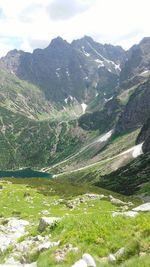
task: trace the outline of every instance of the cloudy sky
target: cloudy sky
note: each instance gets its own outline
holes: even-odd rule
[[[74,39],[80,38],[85,35],[88,35],[92,37],[97,41],[103,43],[111,43],[116,45],[120,45],[127,49],[135,43],[137,43],[145,36],[150,36],[150,18],[149,14],[150,6],[150,0],[0,0],[0,56],[5,55],[10,50],[15,48],[30,51],[38,47],[45,48],[53,38],[60,36],[70,42]]]

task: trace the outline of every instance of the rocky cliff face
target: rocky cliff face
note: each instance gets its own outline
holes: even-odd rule
[[[112,95],[118,82],[122,62],[124,62],[126,53],[122,48],[109,45],[102,45],[95,42],[89,37],[85,37],[70,44],[61,38],[59,37],[51,41],[50,45],[44,49],[36,49],[32,54],[17,50],[11,51],[5,57],[0,60],[0,67],[6,69],[15,74],[20,78],[28,81],[38,86],[45,94],[48,99],[57,104],[57,106],[66,106],[68,102],[69,97],[72,102],[77,101],[80,103],[84,102],[87,103],[102,91],[109,95]]]
[[[123,84],[137,75],[138,75],[141,73],[145,72],[145,74],[147,73],[150,68],[150,37],[146,37],[148,38],[144,38],[138,45],[134,45],[127,53],[127,60],[126,60],[121,72],[120,77],[120,82]]]
[[[114,98],[115,99],[110,99],[105,105],[102,111],[96,111],[91,113],[87,113],[83,115],[79,118],[79,126],[86,130],[95,130],[99,129],[101,133],[112,129],[114,126],[121,111],[122,106],[118,100]]]
[[[116,132],[121,133],[130,130],[140,127],[145,123],[149,116],[150,112],[150,100],[149,102],[150,96],[150,80],[148,80],[148,81],[138,86],[131,96],[130,97],[128,102],[124,108],[123,112],[122,113],[116,126]]]
[[[150,152],[150,117],[146,122],[142,128],[140,133],[137,139],[137,143],[139,143],[144,142],[143,147],[143,152],[145,153]]]

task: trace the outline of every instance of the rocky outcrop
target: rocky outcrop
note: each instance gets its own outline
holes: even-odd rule
[[[146,203],[139,206],[133,209],[133,211],[138,212],[139,211],[148,212],[149,211],[150,213],[150,202],[148,203]]]
[[[122,70],[120,75],[120,79],[121,83],[125,82],[131,78],[131,77],[135,76],[140,73],[146,71],[150,69],[150,37],[146,37],[148,38],[144,38],[138,45],[134,45],[127,53],[127,59]]]
[[[142,142],[144,143],[142,148],[144,153],[150,152],[150,117],[146,122],[142,128],[140,133],[137,139],[137,143],[141,143]]]
[[[108,93],[113,92],[118,82],[118,76],[120,72],[120,65],[125,60],[126,54],[122,48],[117,46],[99,44],[95,42],[89,37],[85,37],[80,40],[75,41],[71,44],[59,37],[51,41],[50,45],[44,49],[37,49],[32,53],[28,53],[21,51],[14,50],[9,52],[5,57],[0,60],[0,68],[6,69],[15,74],[20,78],[28,81],[40,87],[45,94],[47,98],[56,103],[57,107],[69,105],[68,98],[73,102],[76,100],[80,103],[84,102],[86,103],[94,97],[98,91],[109,88]]]
[[[39,231],[42,232],[49,226],[53,226],[54,225],[59,221],[60,221],[60,218],[56,217],[42,217],[40,220],[38,228]]]
[[[96,264],[94,259],[90,254],[86,253],[82,255],[82,259],[81,259],[78,261],[73,265],[70,267],[96,267]]]
[[[149,117],[150,111],[150,100],[149,102],[150,96],[150,80],[148,80],[148,81],[138,87],[137,88],[134,93],[130,97],[128,102],[120,116],[120,117],[116,126],[116,133],[121,133],[138,128],[143,126],[143,125]]]
[[[99,129],[102,132],[104,132],[113,128],[116,122],[121,111],[122,107],[119,101],[115,98],[110,98],[112,99],[106,99],[106,103],[103,109],[99,111],[96,111],[92,113],[87,113],[83,115],[79,118],[79,126],[86,130],[95,130]]]

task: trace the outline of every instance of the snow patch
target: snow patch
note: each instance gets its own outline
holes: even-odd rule
[[[106,69],[110,72],[112,72],[112,70],[110,68]]]
[[[72,101],[74,99],[70,94],[68,97],[64,99],[65,103],[67,104],[69,99]]]
[[[142,147],[143,143],[140,144],[135,146],[121,153],[120,155],[124,155],[131,152],[132,153],[132,157],[135,158],[141,155],[142,153],[143,155],[143,152]]]
[[[95,62],[99,63],[98,68],[103,67],[104,67],[104,62],[102,60],[98,59],[96,59]]]
[[[149,70],[146,70],[141,73],[141,74],[145,74],[149,72]]]
[[[60,75],[58,72],[55,72],[56,75],[59,79]]]
[[[98,139],[98,142],[104,142],[108,140],[111,136],[113,132],[113,130],[111,130]]]
[[[142,153],[143,155],[143,150],[142,149],[143,143],[140,144],[134,147],[133,153],[132,154],[133,158],[135,158],[141,155]]]
[[[83,112],[84,113],[87,107],[88,106],[84,103],[81,104],[81,105]]]
[[[85,51],[85,47],[83,45],[82,47],[82,52],[83,52],[85,56],[89,57],[91,55]]]
[[[115,66],[114,64],[116,70],[122,71],[121,70],[120,64],[115,64],[114,62]]]
[[[113,96],[109,98],[108,99],[104,98],[105,102],[107,102],[113,99]]]
[[[88,80],[88,77],[87,76],[82,79],[87,80]]]
[[[70,75],[69,71],[66,71],[67,76],[70,77]]]

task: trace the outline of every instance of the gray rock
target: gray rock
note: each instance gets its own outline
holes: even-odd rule
[[[84,254],[83,254],[82,258],[86,263],[88,267],[96,267],[96,264],[94,259],[90,254],[86,253]]]
[[[150,202],[148,203],[146,203],[139,206],[133,209],[133,211],[141,211],[146,212],[150,211]]]
[[[76,262],[76,263],[71,266],[72,267],[88,267],[87,263],[82,259],[80,259],[80,260]]]
[[[118,258],[124,255],[125,252],[125,248],[123,247],[119,249],[114,255],[117,259]]]
[[[111,262],[115,262],[116,261],[116,257],[112,254],[109,254],[109,256],[107,258],[108,261]]]
[[[61,241],[55,242],[51,242],[49,241],[45,243],[39,245],[38,250],[41,251],[39,252],[44,251],[51,248],[55,246],[58,246],[60,242]]]
[[[113,197],[110,195],[109,197],[112,204],[120,206],[121,205],[127,205],[127,203],[122,201],[119,199],[117,199]]]
[[[42,232],[43,231],[49,226],[51,226],[58,222],[60,219],[61,218],[55,217],[42,217],[40,220],[38,228],[38,230]]]

